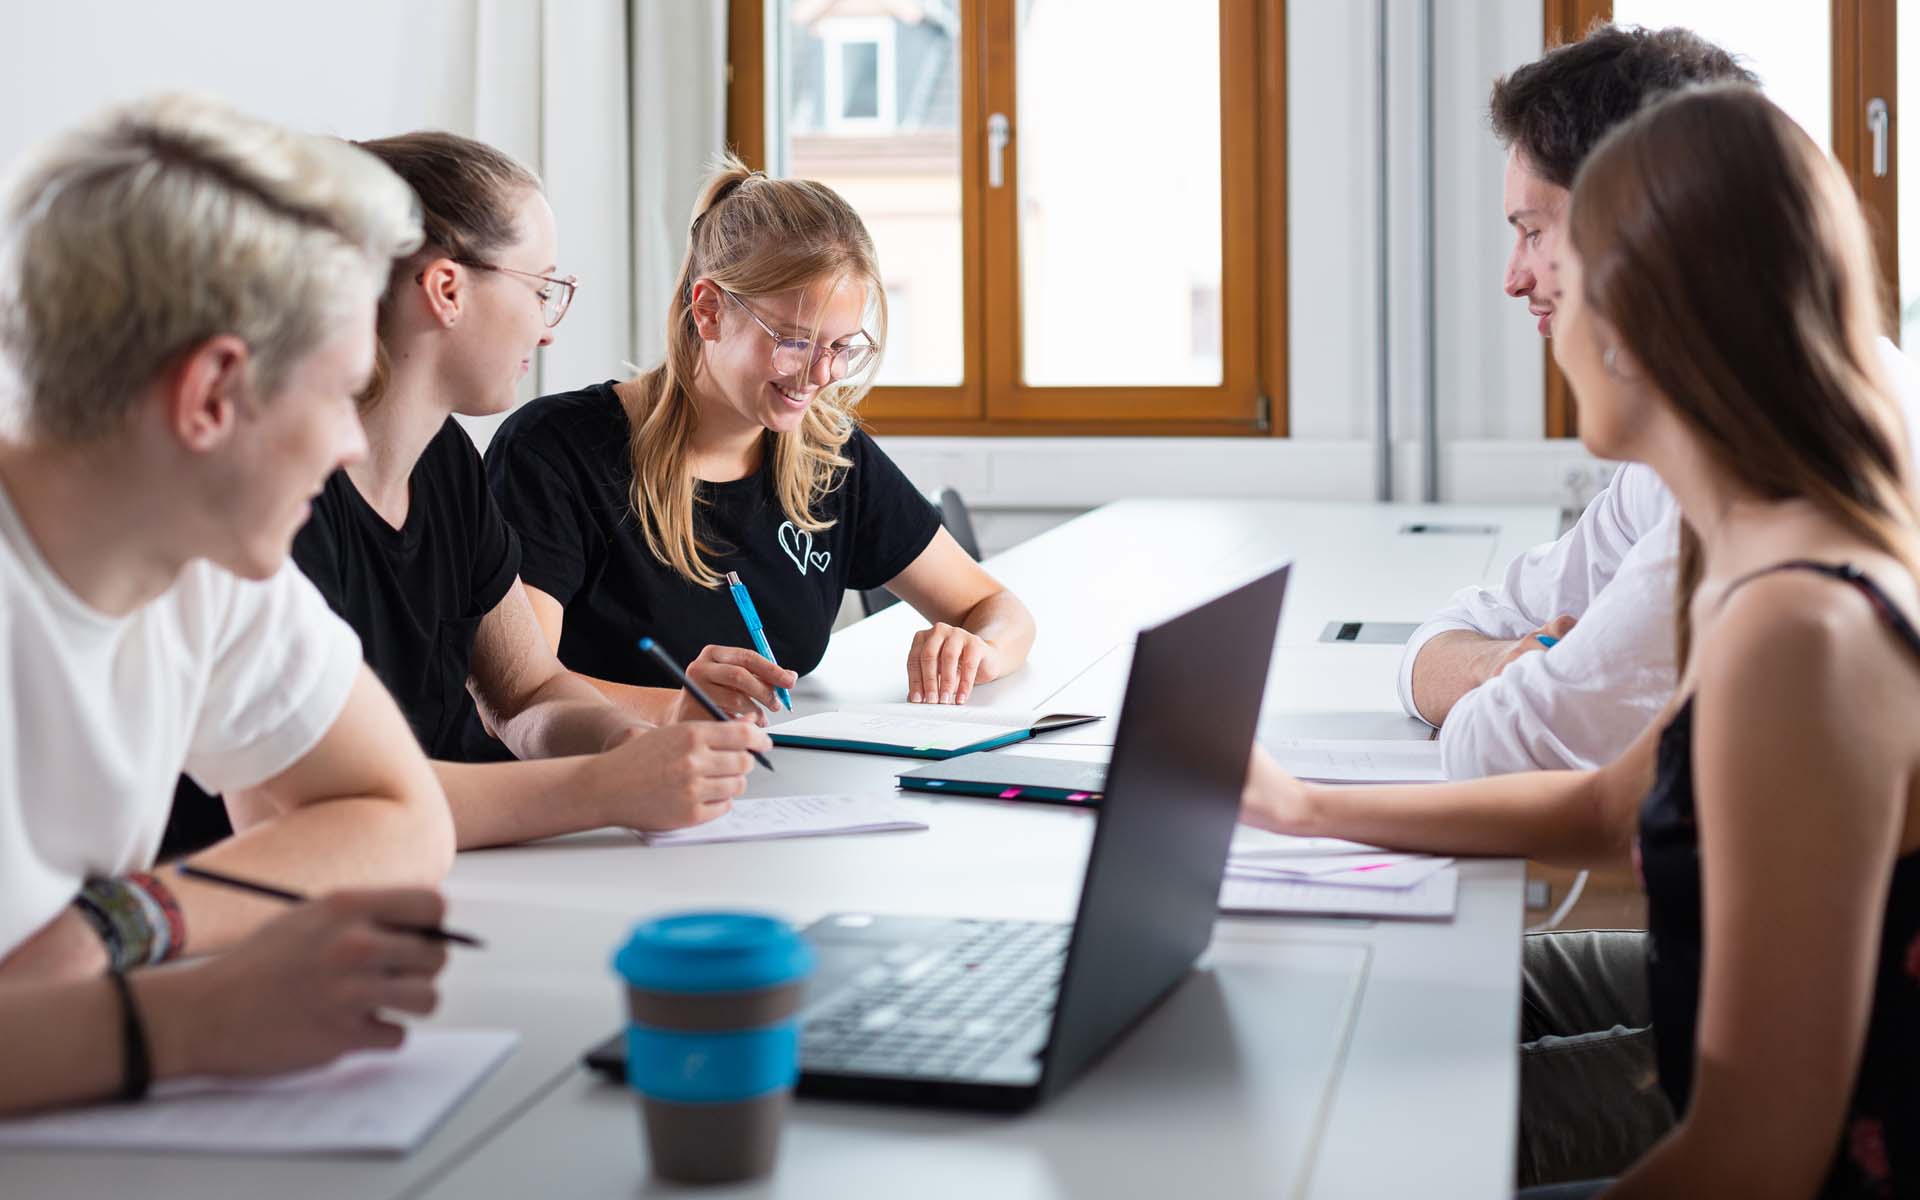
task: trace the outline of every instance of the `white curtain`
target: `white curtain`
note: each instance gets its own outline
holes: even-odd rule
[[[685,248],[687,215],[709,163],[723,148],[726,106],[727,6],[720,0],[477,0],[473,134],[529,163],[541,174],[559,226],[559,270],[581,276],[581,287],[573,307],[523,387],[523,399],[626,375],[628,363],[647,366],[663,353],[666,304]],[[499,418],[463,422],[483,447]]]
[[[706,172],[725,144],[728,5],[717,0],[630,0],[631,127],[632,265],[633,292],[631,345],[635,363],[648,366],[664,353],[667,307],[686,247],[690,210]]]

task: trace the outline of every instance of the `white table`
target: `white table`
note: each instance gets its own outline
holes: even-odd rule
[[[1221,920],[1201,971],[1058,1100],[1016,1118],[807,1102],[797,1104],[778,1171],[768,1182],[704,1195],[1053,1197],[1099,1195],[1506,1196],[1511,1185],[1522,870],[1514,861],[1466,863],[1457,918],[1445,925],[1287,918]],[[445,980],[443,1022],[505,1024],[522,1030],[524,1045],[419,1152],[397,1162],[29,1154],[0,1158],[0,1194],[363,1196],[627,1196],[649,1192],[631,1097],[574,1068],[577,1056],[622,1019],[608,959],[633,919],[672,908],[723,906],[772,910],[800,923],[837,910],[1070,919],[1095,817],[1069,808],[921,799],[930,832],[740,845],[649,849],[612,830],[460,857],[448,884],[453,923],[489,939],[486,952],[458,955]],[[1328,620],[1421,620],[1461,585],[1494,579],[1512,554],[1555,533],[1551,511],[1208,501],[1137,501],[1108,505],[998,557],[988,565],[1037,612],[1041,636],[1027,669],[975,691],[975,704],[1033,707],[1091,704],[1116,713],[1132,633],[1290,555],[1296,560],[1263,721],[1292,720],[1359,736],[1414,736],[1393,692],[1398,647],[1317,643]],[[904,652],[918,617],[902,605],[838,633],[821,668],[795,689],[798,708],[903,697]],[[776,749],[776,773],[755,772],[753,793],[888,788],[903,760]],[[1406,535],[1405,524],[1493,525],[1491,534]]]

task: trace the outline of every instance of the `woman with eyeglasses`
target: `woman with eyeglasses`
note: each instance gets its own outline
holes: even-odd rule
[[[370,453],[327,479],[293,545],[294,560],[360,637],[365,658],[393,694],[435,767],[450,802],[460,848],[509,843],[604,825],[653,830],[685,827],[720,815],[743,789],[751,750],[767,746],[766,735],[748,723],[701,721],[661,729],[618,706],[560,665],[538,627],[520,579],[521,545],[490,495],[478,451],[452,415],[485,416],[510,408],[536,348],[549,344],[575,292],[575,279],[557,272],[555,219],[535,176],[507,155],[476,141],[441,132],[420,132],[360,143],[409,184],[419,199],[426,241],[421,250],[396,262],[380,305],[375,376],[359,401]],[[230,797],[228,808],[240,827],[269,815],[254,797]],[[505,757],[489,731],[521,762],[487,761]]]
[[[854,407],[870,386],[885,335],[885,299],[870,236],[844,199],[816,182],[769,178],[729,158],[702,188],[670,310],[666,360],[638,377],[538,399],[510,418],[488,448],[487,469],[497,500],[523,541],[523,576],[541,625],[564,663],[633,711],[660,720],[677,714],[686,702],[660,689],[672,682],[636,650],[636,638],[652,636],[678,658],[703,667],[720,704],[759,719],[780,702],[776,693],[818,665],[846,590],[888,587],[932,622],[915,635],[905,663],[906,696],[915,703],[965,703],[974,685],[1006,674],[1024,663],[1035,632],[1030,612],[941,529],[937,512],[855,422]],[[746,623],[725,585],[731,572],[746,586],[779,666],[753,652]]]

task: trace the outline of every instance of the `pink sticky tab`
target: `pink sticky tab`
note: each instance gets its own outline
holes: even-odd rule
[[[1014,799],[1019,797],[1022,793],[1022,789],[1018,787],[1011,787],[1000,793],[999,798],[1008,799]]]

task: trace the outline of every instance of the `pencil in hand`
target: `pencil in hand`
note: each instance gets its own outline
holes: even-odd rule
[[[297,892],[275,886],[244,879],[221,872],[187,863],[179,863],[176,868],[179,873],[190,878],[289,903],[305,903],[310,898]],[[485,945],[477,938],[440,927],[409,927],[400,930],[435,941],[451,942],[482,949]]]

